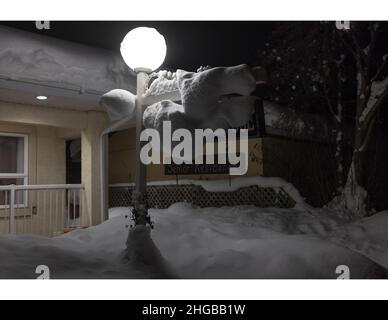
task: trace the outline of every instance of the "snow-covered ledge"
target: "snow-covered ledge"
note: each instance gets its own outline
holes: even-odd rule
[[[38,91],[42,88],[47,95],[61,96],[67,98],[88,99],[92,105],[98,106],[98,102],[101,95],[110,90],[120,88],[131,91],[135,90],[135,76],[127,67],[119,55],[106,50],[86,46],[41,35],[35,34],[1,26],[0,31],[0,88],[5,89],[22,91],[31,90]]]

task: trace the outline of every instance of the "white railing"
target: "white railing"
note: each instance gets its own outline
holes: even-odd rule
[[[62,184],[56,185],[14,185],[0,186],[0,234],[32,234],[52,237],[77,228],[86,227],[87,223],[82,215],[84,203],[84,189],[83,185]]]

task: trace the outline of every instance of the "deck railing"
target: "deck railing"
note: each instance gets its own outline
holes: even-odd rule
[[[0,186],[0,234],[32,234],[52,237],[66,232],[73,229],[85,226],[85,222],[82,216],[84,201],[84,185],[62,184],[57,185],[14,185]]]

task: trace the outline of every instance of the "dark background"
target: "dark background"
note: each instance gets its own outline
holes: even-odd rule
[[[125,35],[133,28],[141,26],[155,27],[165,38],[167,43],[167,56],[162,68],[169,69],[184,69],[190,71],[196,71],[199,66],[228,66],[244,63],[251,64],[255,62],[258,49],[263,47],[265,42],[270,38],[271,32],[277,23],[273,22],[241,21],[237,22],[215,21],[137,21],[51,21],[50,30],[37,30],[33,21],[4,21],[0,24],[61,39],[106,49],[119,53],[120,44]]]

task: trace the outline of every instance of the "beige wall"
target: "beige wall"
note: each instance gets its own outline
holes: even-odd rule
[[[108,125],[105,115],[104,116],[99,112],[88,112],[88,119],[86,128],[82,130],[81,139],[81,143],[82,153],[81,157],[82,161],[82,181],[85,187],[85,207],[89,215],[89,221],[85,221],[84,224],[89,222],[93,225],[99,224],[101,221],[101,205],[100,201],[102,196],[105,196],[101,193],[100,186],[100,134]],[[104,214],[106,220],[108,217],[107,208],[106,206]]]
[[[15,124],[4,122],[0,122],[0,132],[26,134],[28,137],[28,184],[61,184],[65,183],[65,140],[58,137],[56,128],[45,126],[39,126]]]
[[[82,182],[85,186],[83,213],[83,225],[98,224],[101,220],[100,203],[101,195],[99,181],[100,180],[99,159],[99,138],[101,133],[108,125],[108,120],[105,113],[96,111],[78,111],[32,105],[14,104],[0,101],[0,131],[22,133],[29,135],[29,184],[62,184],[66,182],[66,172],[65,141],[68,139],[81,138],[82,148]]]
[[[15,133],[28,135],[28,184],[64,184],[66,181],[66,176],[65,139],[58,137],[56,128],[45,126],[39,126],[16,124],[4,122],[0,122],[0,133]],[[24,209],[16,209],[16,229],[17,233],[23,233],[28,232],[27,227],[32,224],[27,222],[31,218],[31,210],[30,206],[37,206],[36,200],[30,192],[29,197],[29,207]],[[0,233],[7,233],[9,223],[4,219],[0,219]],[[9,209],[0,209],[0,217],[9,216]],[[42,212],[42,207],[40,207],[37,217],[41,217]],[[42,235],[51,235],[50,230],[46,233],[41,232]]]
[[[111,134],[109,141],[109,181],[111,184],[118,183],[123,183],[134,182],[135,175],[134,171],[135,165],[135,129],[130,129]],[[249,154],[248,171],[247,176],[251,176],[262,175],[263,171],[262,152],[261,153],[262,143],[262,139],[258,138],[249,139]],[[169,175],[168,176],[164,175],[164,165],[149,165],[147,168],[147,177],[148,181],[174,180],[177,177]],[[228,175],[180,175],[179,179],[224,179],[228,177]]]

